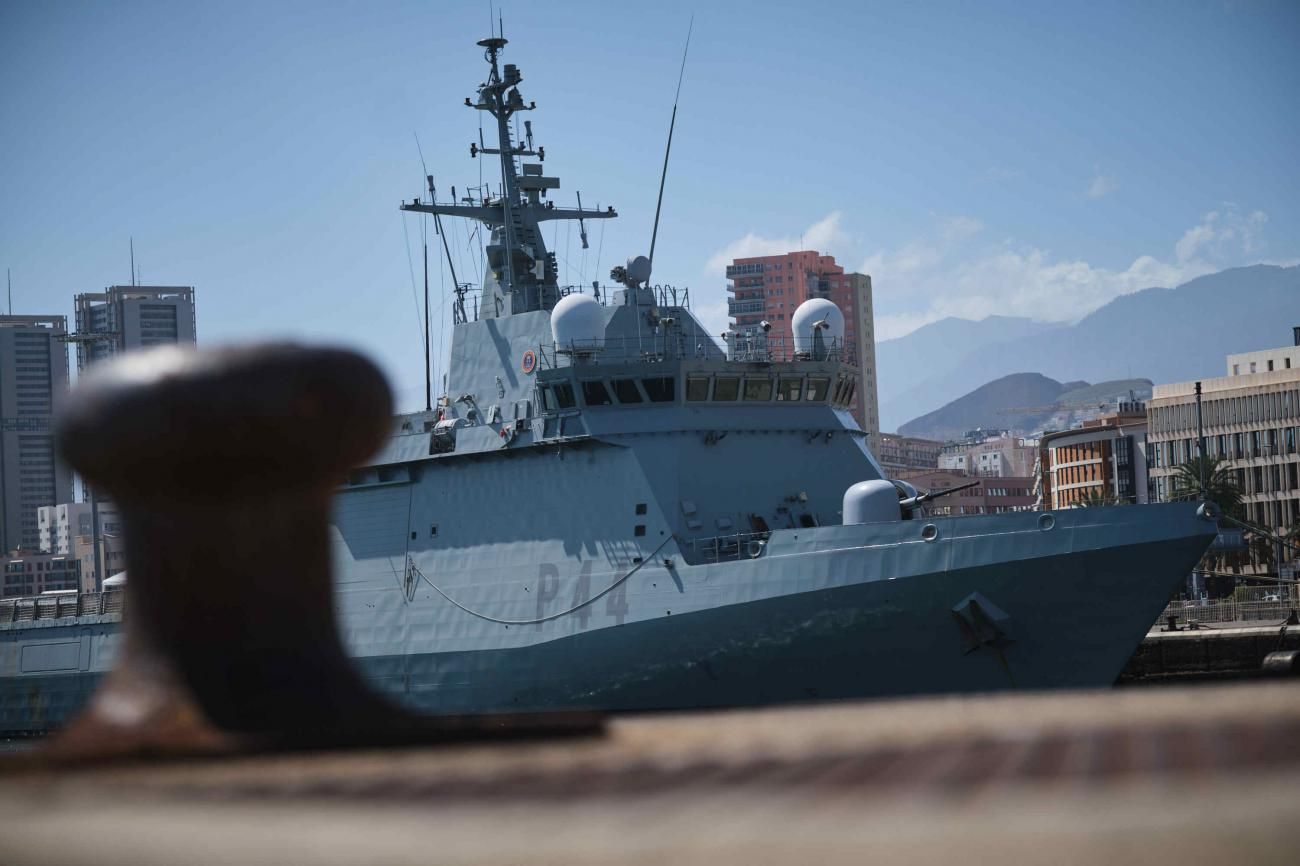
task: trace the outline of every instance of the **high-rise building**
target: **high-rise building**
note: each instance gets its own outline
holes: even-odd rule
[[[1283,531],[1300,523],[1300,329],[1296,329],[1294,346],[1227,356],[1227,376],[1202,380],[1201,413],[1207,456],[1221,459],[1242,492],[1246,519],[1257,526]],[[1195,381],[1155,386],[1152,400],[1147,403],[1150,444],[1148,458],[1157,496],[1164,501],[1173,497],[1178,466],[1197,456],[1198,444]]]
[[[800,304],[811,298],[826,298],[835,303],[845,317],[845,343],[851,357],[859,367],[861,379],[849,406],[862,429],[868,433],[872,450],[879,451],[880,441],[871,278],[866,274],[848,273],[830,256],[814,251],[800,251],[777,255],[735,259],[726,269],[729,313],[733,320],[730,329],[733,344],[750,345],[759,342],[793,346],[792,316]],[[770,333],[763,330],[763,322],[771,324]]]
[[[192,344],[196,342],[194,291],[192,287],[134,286],[112,286],[101,292],[79,294],[75,298],[77,361],[79,372],[93,363],[127,350],[170,344]]]
[[[66,318],[62,316],[0,316],[0,554],[21,549],[36,552],[41,542],[36,509],[72,499],[72,474],[55,453],[51,422],[55,396],[68,385],[68,360],[66,344]]]

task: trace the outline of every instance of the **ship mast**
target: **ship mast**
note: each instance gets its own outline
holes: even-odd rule
[[[517,87],[523,78],[516,65],[498,63],[507,40],[496,36],[479,41],[490,68],[488,79],[478,87],[477,101],[465,100],[466,106],[490,113],[496,122],[497,147],[489,147],[482,141],[470,144],[471,158],[480,154],[500,156],[501,194],[499,200],[487,195],[440,203],[432,192],[428,203],[419,199],[400,205],[403,211],[463,217],[479,220],[491,230],[491,240],[486,249],[488,267],[484,274],[482,316],[494,317],[552,308],[560,297],[554,253],[547,252],[538,223],[560,219],[579,220],[617,217],[612,206],[604,210],[556,207],[552,202],[542,202],[548,191],[559,188],[559,178],[541,175],[546,149],[534,146],[531,121],[525,121],[525,142],[514,142],[510,122],[517,112],[535,110],[535,102],[525,103]],[[538,162],[518,164],[517,159],[534,156]]]

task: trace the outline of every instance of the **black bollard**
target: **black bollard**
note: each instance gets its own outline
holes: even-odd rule
[[[49,755],[81,758],[404,743],[582,733],[601,729],[599,717],[586,713],[477,716],[420,716],[397,707],[371,691],[352,667],[338,636],[333,607],[327,530],[332,492],[348,471],[377,450],[388,433],[392,408],[389,388],[378,368],[349,351],[277,345],[197,351],[172,347],[129,355],[91,371],[73,390],[57,423],[58,448],[85,480],[117,502],[124,526],[128,580],[123,654],[88,707],[50,744]]]

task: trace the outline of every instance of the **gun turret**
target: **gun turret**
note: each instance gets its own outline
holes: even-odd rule
[[[901,509],[908,510],[913,509],[931,500],[977,486],[982,482],[980,480],[976,480],[950,488],[939,490],[931,490],[900,500],[899,504]]]

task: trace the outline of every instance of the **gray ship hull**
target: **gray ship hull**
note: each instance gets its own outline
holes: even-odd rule
[[[574,707],[639,710],[735,706],[904,694],[1096,687],[1111,685],[1169,597],[1203,553],[1214,525],[1195,516],[1194,504],[938,519],[936,541],[916,542],[922,522],[829,528],[802,533],[817,550],[763,559],[675,568],[679,579],[666,579],[665,569],[639,571],[628,578],[628,610],[622,623],[593,628],[595,617],[574,610],[540,623],[510,626],[464,610],[445,598],[409,600],[397,589],[339,594],[345,639],[367,679],[397,700],[433,713]],[[118,623],[110,617],[0,625],[0,732],[10,735],[56,727],[86,700],[116,652]],[[1001,614],[1002,641],[971,647],[958,621],[962,602],[973,595]],[[718,594],[749,595],[775,564],[786,583],[821,587],[712,605]],[[446,623],[437,639],[417,624],[422,616]],[[526,635],[514,645],[482,646],[509,631]],[[839,547],[845,534],[858,535],[866,544]],[[987,534],[989,520],[1004,529],[996,539]],[[950,563],[945,570],[926,570],[933,559]],[[479,649],[452,649],[470,638]]]
[[[1099,687],[1112,684],[1172,594],[1203,553],[1204,540],[1193,538],[1158,542],[1126,550],[1120,559],[1111,549],[925,575],[898,581],[876,581],[664,617],[555,640],[529,648],[360,658],[368,678],[396,699],[435,713],[594,706],[612,710],[647,710],[737,706],[906,694]],[[966,653],[951,602],[977,592],[988,599],[1016,598],[1007,647],[1000,650],[984,647]]]

